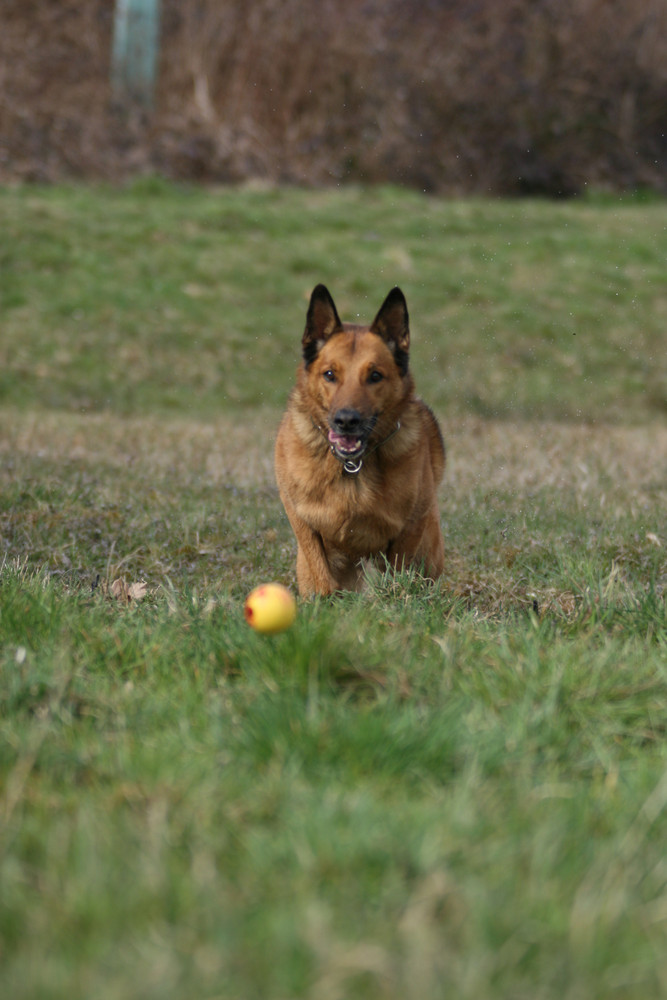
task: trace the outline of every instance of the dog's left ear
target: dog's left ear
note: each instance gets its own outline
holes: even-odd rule
[[[408,367],[410,339],[408,310],[405,298],[400,288],[394,287],[387,296],[371,326],[370,330],[382,338],[393,353],[401,374],[406,375]]]

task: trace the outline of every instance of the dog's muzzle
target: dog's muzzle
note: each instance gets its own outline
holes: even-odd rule
[[[376,417],[364,419],[357,410],[350,408],[345,408],[337,410],[330,422],[328,437],[332,452],[342,461],[346,461],[360,458],[364,453],[368,439],[376,423]]]
[[[361,470],[369,438],[377,422],[377,416],[364,420],[357,411],[349,409],[336,411],[327,433],[320,425],[314,424],[326,436],[332,453],[342,463],[344,472],[353,475]],[[367,454],[371,454],[396,435],[402,426],[398,420],[395,427],[388,436],[375,444]]]

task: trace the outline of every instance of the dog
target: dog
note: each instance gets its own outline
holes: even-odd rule
[[[444,474],[445,448],[438,422],[428,406],[416,397],[409,365],[410,332],[407,305],[402,291],[396,287],[389,293],[371,325],[342,323],[328,289],[319,283],[311,295],[302,342],[302,360],[276,437],[275,472],[280,496],[297,541],[297,584],[301,596],[325,595],[344,590],[360,591],[364,578],[364,562],[369,560],[398,569],[412,565],[434,581],[444,570],[444,546],[437,503],[437,490]]]

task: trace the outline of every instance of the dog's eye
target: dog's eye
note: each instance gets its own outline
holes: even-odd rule
[[[377,383],[383,380],[384,376],[380,371],[372,370],[368,377],[368,383]]]
[[[330,369],[323,372],[323,378],[328,382],[335,382],[336,378],[334,371]]]

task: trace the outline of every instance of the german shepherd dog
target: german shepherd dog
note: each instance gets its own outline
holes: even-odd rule
[[[297,581],[301,596],[362,589],[364,560],[372,559],[399,568],[413,564],[434,580],[444,571],[444,547],[435,493],[444,473],[445,451],[441,432],[432,411],[414,394],[414,384],[409,368],[409,322],[406,301],[399,287],[392,289],[370,326],[341,322],[329,290],[321,283],[312,292],[302,342],[302,360],[276,440],[275,469],[280,496],[297,541]]]

